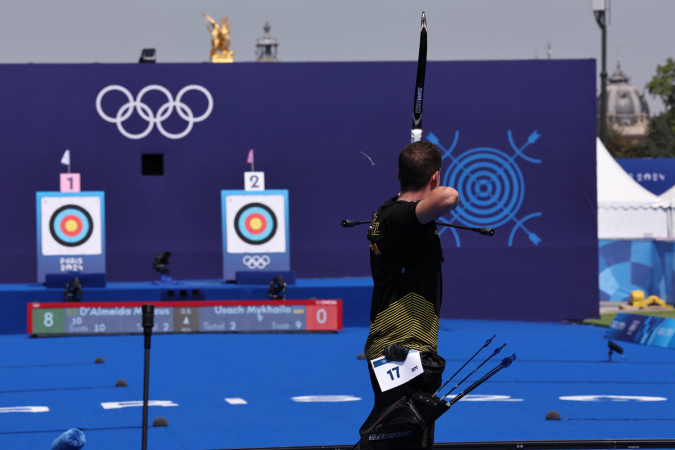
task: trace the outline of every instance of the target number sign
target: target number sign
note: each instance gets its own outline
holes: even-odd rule
[[[41,246],[40,251],[42,255],[102,255],[102,235],[101,198],[97,196],[67,196],[63,197],[48,196],[40,198],[40,236]]]
[[[81,188],[81,178],[79,173],[60,173],[60,192],[80,192]]]
[[[245,184],[245,191],[265,191],[265,183],[264,172],[244,172]]]

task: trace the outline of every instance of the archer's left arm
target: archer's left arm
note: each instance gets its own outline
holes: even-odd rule
[[[416,208],[416,215],[421,224],[425,224],[438,219],[457,207],[459,202],[459,194],[453,187],[437,186],[423,199],[418,204]]]

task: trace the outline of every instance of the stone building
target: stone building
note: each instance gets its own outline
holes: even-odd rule
[[[649,118],[649,108],[643,94],[636,88],[629,83],[629,77],[623,73],[620,66],[620,62],[618,62],[617,67],[613,74],[608,77],[607,92],[607,123],[621,134],[629,138],[636,139],[642,139],[647,135]],[[598,112],[600,107],[600,94],[598,91]]]

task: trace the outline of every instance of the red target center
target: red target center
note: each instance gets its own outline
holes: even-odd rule
[[[61,220],[60,227],[61,231],[66,235],[71,237],[76,236],[81,232],[83,227],[82,222],[80,218],[74,215],[68,215]]]
[[[267,223],[265,219],[261,214],[257,213],[251,213],[245,220],[245,225],[248,232],[252,234],[259,234],[263,232],[267,227]]]

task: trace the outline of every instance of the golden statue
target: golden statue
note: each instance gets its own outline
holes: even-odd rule
[[[233,51],[230,50],[230,38],[229,33],[231,23],[228,23],[228,17],[221,19],[220,25],[208,15],[204,14],[205,19],[206,17],[205,23],[212,37],[212,48],[209,53],[212,63],[229,63],[233,62]]]

